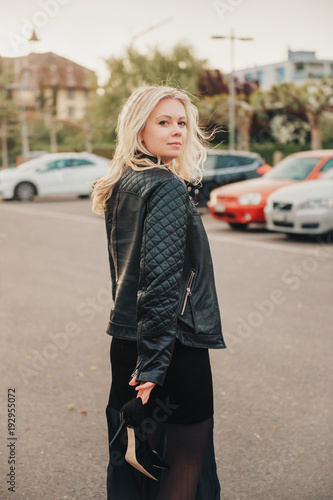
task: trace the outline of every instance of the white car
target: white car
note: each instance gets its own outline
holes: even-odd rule
[[[295,184],[276,190],[268,197],[265,209],[265,213],[268,229],[285,233],[304,234],[308,235],[315,234],[323,234],[333,231],[333,167],[319,179],[306,181]]]
[[[0,198],[5,199],[15,199],[24,201],[33,200],[35,196],[66,196],[70,195],[87,196],[91,193],[91,187],[88,183],[103,176],[109,171],[110,165],[110,160],[90,153],[56,153],[52,154],[46,154],[32,160],[26,162],[15,168],[9,168],[0,170]]]

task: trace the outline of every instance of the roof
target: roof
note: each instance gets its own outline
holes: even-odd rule
[[[14,83],[21,81],[24,73],[29,71],[29,84],[38,85],[42,82],[44,86],[52,86],[56,85],[60,87],[71,88],[91,88],[92,84],[90,78],[94,75],[93,71],[85,67],[66,58],[51,52],[43,53],[31,53],[25,56],[15,57],[3,57],[2,59],[7,67],[13,68],[14,76]],[[69,72],[72,74],[70,79],[67,77]]]

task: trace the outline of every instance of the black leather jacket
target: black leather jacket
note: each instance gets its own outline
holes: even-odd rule
[[[157,167],[149,170],[135,171],[130,168],[126,170],[114,188],[105,213],[113,301],[107,333],[118,338],[136,340],[138,344],[138,362],[134,372],[138,381],[149,381],[162,385],[171,359],[175,338],[179,339],[185,345],[204,348],[225,348],[223,337],[211,256],[208,240],[201,218],[191,200],[184,181],[166,168]]]

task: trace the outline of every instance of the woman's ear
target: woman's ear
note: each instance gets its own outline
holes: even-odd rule
[[[144,130],[146,128],[144,128],[140,131],[139,136],[139,140],[143,145],[144,143],[144,138],[143,140]]]

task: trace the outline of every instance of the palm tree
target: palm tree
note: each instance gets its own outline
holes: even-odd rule
[[[267,96],[269,102],[268,106],[283,107],[288,107],[298,112],[302,112],[306,115],[311,131],[311,146],[313,150],[322,148],[322,140],[320,124],[320,119],[323,113],[327,111],[333,111],[333,78],[326,78],[318,82],[314,82],[310,81],[301,86],[297,86],[293,83],[284,83],[274,86],[268,91]]]

